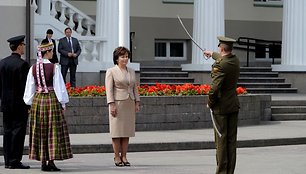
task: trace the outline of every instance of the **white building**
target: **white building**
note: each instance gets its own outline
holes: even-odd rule
[[[304,77],[304,73],[293,73],[305,71],[306,60],[299,54],[305,47],[306,15],[303,11],[306,7],[306,1],[302,0],[86,0],[39,0],[28,2],[21,0],[14,0],[10,1],[0,1],[0,8],[2,27],[0,53],[0,57],[4,57],[10,53],[7,44],[6,39],[14,35],[27,34],[30,50],[31,60],[35,61],[35,47],[43,39],[48,28],[52,28],[54,32],[54,38],[58,39],[64,36],[63,30],[68,26],[74,29],[73,36],[78,38],[82,46],[82,53],[79,59],[77,82],[80,86],[87,84],[104,84],[104,71],[112,65],[112,52],[115,47],[122,45],[132,49],[132,65],[138,71],[141,64],[172,64],[181,65],[185,71],[196,71],[207,74],[212,62],[204,60],[201,52],[191,41],[178,22],[177,15],[181,17],[186,27],[195,39],[203,48],[217,50],[217,43],[216,36],[223,35],[234,38],[245,37],[275,41],[282,41],[282,58],[275,61],[282,64],[272,65],[274,71],[282,71],[283,75],[289,78],[291,83],[299,88],[300,79]],[[253,51],[250,56],[249,62],[255,66],[258,62],[271,62],[269,55],[256,59]],[[242,65],[246,65],[246,52],[237,49],[235,51],[241,59]]]

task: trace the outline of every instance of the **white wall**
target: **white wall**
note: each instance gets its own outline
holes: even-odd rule
[[[0,6],[26,6],[26,1],[24,0],[0,0]]]
[[[96,1],[85,1],[87,2],[83,1],[67,1],[71,4],[76,7],[80,10],[86,14],[90,16],[95,16],[96,14]]]
[[[131,7],[130,15],[133,17],[143,17],[164,18],[176,18],[177,15],[180,15],[180,17],[185,18],[193,18],[193,4],[166,4],[162,3],[162,0],[130,0],[130,9]]]
[[[7,39],[8,39],[14,36],[21,35],[25,35],[26,33],[26,7],[25,0],[12,0],[8,1],[4,0],[0,0],[0,21],[1,25],[0,44],[0,59],[9,55],[10,55],[11,51],[8,45]]]
[[[225,0],[225,20],[251,21],[271,21],[278,22],[282,21],[282,14],[283,8],[271,7],[254,7],[253,0]],[[130,15],[133,17],[141,17],[164,18],[176,18],[177,15],[179,15],[183,18],[193,18],[193,4],[166,4],[162,3],[162,0],[130,0]],[[86,14],[91,15],[96,15],[96,1],[70,1],[70,3],[78,8]],[[17,1],[23,1],[19,0]]]
[[[253,2],[253,0],[224,0],[225,2],[225,20],[231,20],[252,21],[273,21],[277,22],[282,21],[282,16],[283,8],[271,7],[254,7]]]

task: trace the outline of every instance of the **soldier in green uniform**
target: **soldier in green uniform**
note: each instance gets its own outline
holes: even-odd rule
[[[220,36],[216,38],[218,38],[219,42],[219,53],[210,51],[204,51],[204,55],[208,57],[212,57],[215,61],[212,66],[211,77],[212,77],[211,90],[209,91],[208,104],[207,106],[212,110],[214,122],[215,122],[215,134],[216,156],[217,165],[216,174],[233,174],[234,172],[236,161],[236,153],[237,131],[237,127],[239,107],[239,103],[236,91],[237,83],[239,76],[240,71],[239,60],[232,52],[233,44],[236,40],[226,37]]]

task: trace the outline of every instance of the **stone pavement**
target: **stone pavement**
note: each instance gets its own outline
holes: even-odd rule
[[[131,173],[142,174],[212,174],[215,170],[215,156],[213,130],[211,127],[207,129],[179,130],[159,131],[152,131],[136,132],[136,136],[130,139],[129,152],[129,159],[132,164],[132,167],[119,168],[114,166],[111,144],[111,139],[108,133],[80,134],[70,134],[74,154],[74,158],[66,161],[57,162],[58,166],[63,169],[61,173],[84,173],[95,174],[99,173],[114,174],[127,174]],[[306,120],[304,121],[275,121],[263,122],[259,125],[246,126],[238,127],[238,153],[236,174],[304,174],[306,170]],[[0,174],[8,173],[17,174],[30,174],[41,173],[40,168],[40,162],[34,161],[29,161],[25,154],[23,162],[31,166],[31,170],[14,170],[4,169],[3,164],[3,156],[0,157]],[[306,96],[302,95],[273,95],[271,100],[306,100]],[[2,154],[2,136],[0,136],[0,156]],[[28,137],[26,137],[25,147],[27,150],[28,144]]]
[[[206,150],[178,151],[140,152],[128,153],[129,160],[133,166],[129,167],[115,167],[113,163],[113,153],[76,154],[73,159],[62,161],[56,161],[57,166],[63,170],[55,173],[88,174],[213,174],[216,166],[215,159],[215,150],[210,149]],[[235,174],[304,174],[306,170],[306,162],[305,157],[306,149],[306,145],[293,145],[289,146],[277,146],[267,147],[245,148],[238,148],[237,155],[237,162]],[[3,156],[0,156],[0,174],[32,174],[45,173],[40,171],[40,162],[29,160],[26,154],[23,161],[26,164],[31,166],[31,169],[24,170],[12,169],[4,169],[3,164]]]
[[[214,139],[212,127],[207,129],[178,130],[162,131],[152,131],[136,132],[136,136],[130,139],[129,152],[156,151],[189,150],[214,149]],[[270,121],[268,122],[263,122],[259,125],[238,127],[238,147],[260,147],[265,146],[288,145],[306,144],[306,121]],[[108,153],[112,152],[111,139],[108,133],[94,133],[90,134],[71,134],[70,136],[74,154],[85,153]],[[2,136],[0,136],[0,155],[2,155]],[[27,149],[28,146],[28,137],[27,135],[25,145]]]

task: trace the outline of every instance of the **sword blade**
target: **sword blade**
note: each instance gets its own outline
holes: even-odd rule
[[[215,122],[212,110],[210,108],[211,121],[212,119],[213,126],[217,133],[220,138],[222,137],[222,135],[218,129]]]
[[[204,49],[200,46],[199,45],[193,38],[188,31],[182,21],[180,17],[179,16],[178,14],[177,17],[180,23],[184,30],[192,41],[197,47],[203,51],[205,51],[205,49]]]

